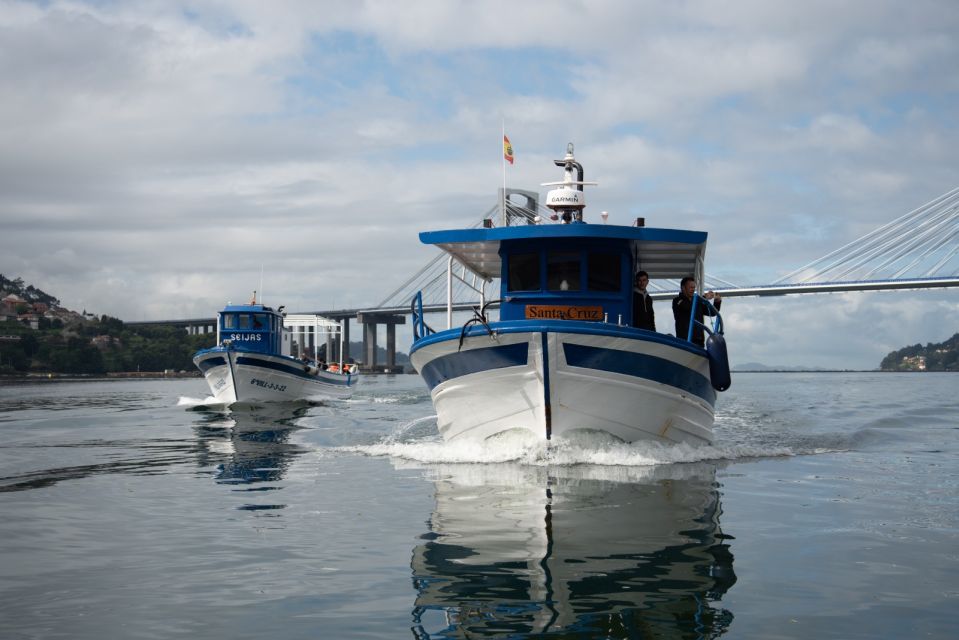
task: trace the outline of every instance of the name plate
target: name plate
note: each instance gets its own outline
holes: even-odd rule
[[[525,310],[525,319],[532,319],[571,320],[590,321],[603,321],[603,308],[599,306],[542,305],[526,305]]]

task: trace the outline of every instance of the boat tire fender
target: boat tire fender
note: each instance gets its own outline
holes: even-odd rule
[[[721,392],[727,390],[731,385],[731,377],[728,359],[727,349],[724,336],[720,334],[711,334],[706,341],[706,348],[709,361],[710,373],[710,377],[713,388]]]

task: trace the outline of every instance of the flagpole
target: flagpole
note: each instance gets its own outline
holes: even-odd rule
[[[505,147],[501,153],[502,173],[503,181],[502,200],[501,204],[502,208],[503,227],[508,226],[506,207],[506,166]],[[502,121],[502,135],[501,148],[505,142],[505,116]]]

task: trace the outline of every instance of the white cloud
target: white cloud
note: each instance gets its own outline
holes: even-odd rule
[[[869,128],[856,118],[835,114],[826,114],[816,118],[809,127],[808,131],[803,137],[810,146],[819,148],[827,152],[854,151],[868,151],[876,146],[879,141]]]
[[[651,225],[700,228],[710,231],[709,272],[743,284],[762,284],[820,256],[959,184],[959,132],[955,127],[959,18],[949,2],[875,2],[780,4],[761,2],[470,2],[149,2],[7,2],[0,10],[0,272],[23,278],[74,306],[131,319],[210,314],[227,299],[243,299],[258,285],[262,265],[267,293],[291,309],[374,305],[433,255],[416,237],[422,229],[472,224],[493,205],[502,179],[498,139],[504,118],[518,158],[507,174],[510,186],[532,189],[558,177],[552,162],[572,140],[595,188],[588,193],[590,216],[607,209],[612,223],[644,216]],[[800,354],[812,365],[872,366],[879,345],[932,340],[945,329],[929,320],[952,293],[729,301],[731,340],[748,359],[788,364]],[[843,312],[871,299],[869,335]]]
[[[875,369],[889,352],[912,344],[942,341],[959,331],[959,322],[943,323],[942,318],[955,318],[959,309],[959,290],[933,290],[925,293],[905,291],[787,296],[782,298],[740,299],[725,299],[723,311],[731,363],[759,362],[771,365],[818,367],[841,369]]]

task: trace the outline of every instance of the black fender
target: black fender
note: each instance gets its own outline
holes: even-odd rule
[[[727,390],[731,385],[731,378],[726,343],[722,334],[711,334],[707,339],[705,347],[708,355],[710,371],[710,377],[713,388],[721,392]]]

